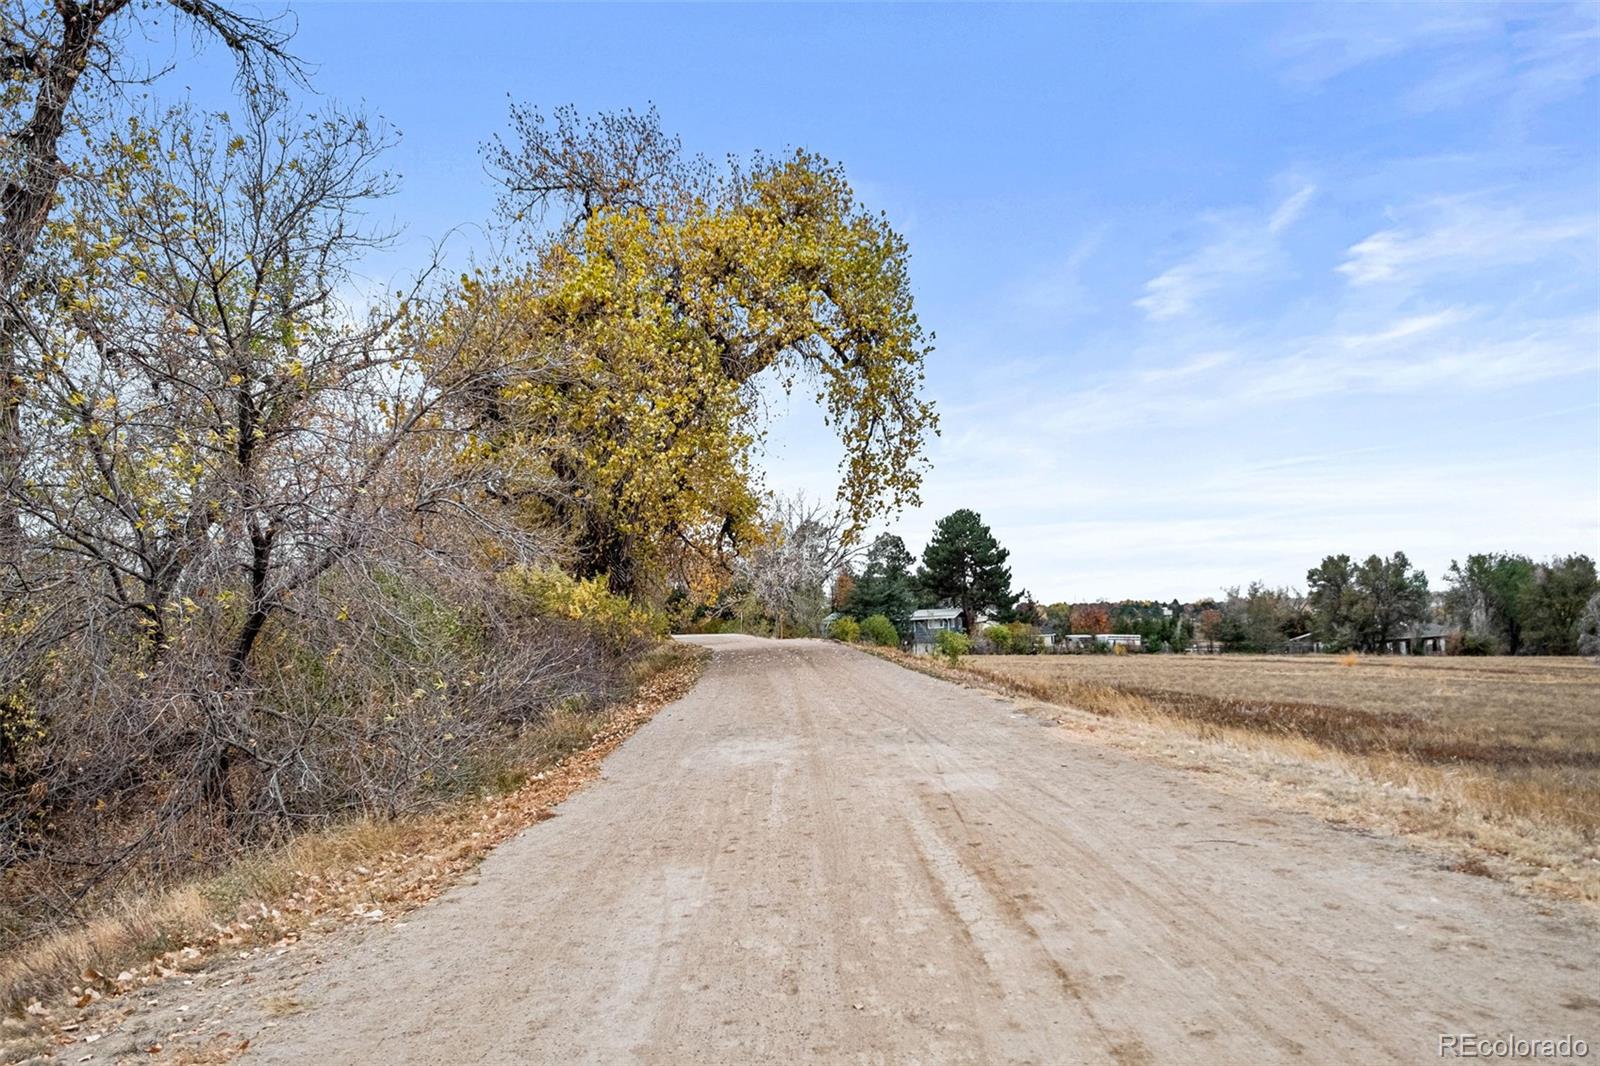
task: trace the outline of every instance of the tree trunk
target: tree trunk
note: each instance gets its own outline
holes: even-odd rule
[[[89,60],[90,51],[104,22],[125,4],[127,0],[96,0],[83,4],[61,3],[62,29],[60,43],[46,56],[41,56],[42,78],[31,119],[17,135],[23,157],[20,173],[0,191],[0,567],[14,567],[20,562],[22,531],[15,495],[27,455],[22,428],[23,381],[20,356],[24,327],[21,310],[27,298],[22,285],[25,270],[47,220],[61,180],[61,164],[57,152],[71,96]]]

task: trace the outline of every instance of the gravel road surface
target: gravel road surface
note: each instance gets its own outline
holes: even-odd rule
[[[604,778],[489,858],[478,877],[393,929],[376,930],[308,976],[299,995],[307,1008],[257,1035],[244,1061],[261,1063],[1252,1062],[1437,1062],[1440,1033],[1581,1036],[1600,1058],[1600,934],[1571,908],[1535,904],[1490,881],[1445,871],[1409,849],[1217,792],[1198,773],[1170,770],[1066,734],[999,701],[830,643],[705,636],[716,656],[692,694],[662,712],[607,761]]]

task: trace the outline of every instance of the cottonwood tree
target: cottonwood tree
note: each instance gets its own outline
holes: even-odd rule
[[[1578,653],[1580,621],[1588,601],[1600,585],[1593,560],[1583,554],[1555,558],[1535,567],[1533,586],[1528,605],[1528,622],[1529,642],[1541,655],[1568,655]]]
[[[1514,656],[1522,650],[1534,575],[1534,563],[1525,556],[1502,553],[1470,554],[1463,563],[1453,560],[1445,577],[1450,587],[1445,594],[1445,609],[1451,618],[1466,631],[1492,642],[1492,647]]]
[[[1372,555],[1355,569],[1352,582],[1354,596],[1351,619],[1361,647],[1380,650],[1404,627],[1420,622],[1425,616],[1429,601],[1428,583],[1425,573],[1413,569],[1403,552],[1397,552],[1388,558]]]
[[[29,448],[22,421],[28,380],[18,362],[27,305],[55,282],[52,272],[40,270],[34,256],[42,233],[58,202],[62,182],[86,177],[81,142],[104,123],[106,94],[126,82],[148,80],[152,72],[128,62],[128,39],[147,35],[161,22],[222,43],[237,59],[242,82],[248,86],[278,70],[298,75],[298,65],[286,52],[287,30],[281,21],[243,15],[214,0],[169,0],[164,4],[127,0],[5,0],[0,6],[0,213],[0,488],[15,480]],[[0,566],[14,565],[23,533],[18,514],[0,494]]]
[[[1540,563],[1520,554],[1493,553],[1469,555],[1464,563],[1453,561],[1446,576],[1450,586],[1445,596],[1445,612],[1466,631],[1492,642],[1491,646],[1507,654],[1572,654],[1576,648],[1578,619],[1587,600],[1597,586],[1594,563],[1587,555],[1557,556]]]
[[[919,394],[928,342],[912,308],[905,241],[883,220],[858,204],[841,168],[807,151],[718,170],[684,153],[651,112],[604,115],[587,122],[568,109],[547,118],[533,109],[515,108],[511,137],[490,145],[487,156],[505,187],[504,214],[518,226],[542,218],[545,226],[525,229],[526,269],[464,297],[464,302],[496,301],[524,320],[529,353],[564,353],[565,374],[530,380],[482,399],[487,446],[546,470],[561,491],[524,502],[576,533],[581,572],[608,574],[619,591],[645,591],[674,543],[702,536],[736,540],[756,519],[758,495],[750,464],[765,430],[761,382],[811,390],[845,447],[838,498],[852,539],[872,516],[915,502],[925,464],[924,441],[938,426],[932,405]]]
[[[1355,635],[1351,614],[1354,597],[1354,569],[1348,554],[1326,556],[1319,565],[1307,571],[1307,606],[1310,612],[1315,636],[1328,650],[1342,650],[1354,643]]]
[[[960,509],[939,520],[922,556],[922,564],[917,573],[917,583],[929,597],[960,608],[965,612],[968,636],[975,635],[980,612],[991,609],[1003,613],[1011,610],[1014,600],[1010,587],[1010,569],[1004,565],[1009,553],[998,544],[990,529],[975,511]]]

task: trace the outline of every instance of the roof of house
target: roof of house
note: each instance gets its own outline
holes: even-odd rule
[[[1455,631],[1449,627],[1432,623],[1409,626],[1404,627],[1396,639],[1411,639],[1447,637]]]
[[[910,615],[911,621],[918,621],[942,619],[952,619],[960,616],[962,612],[960,608],[950,607],[941,607],[916,610]]]

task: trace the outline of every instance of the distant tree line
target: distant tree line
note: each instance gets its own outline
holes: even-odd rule
[[[1448,629],[1447,651],[1460,654],[1512,654],[1568,655],[1583,652],[1585,608],[1600,616],[1600,588],[1593,559],[1581,554],[1553,557],[1541,563],[1519,554],[1469,555],[1464,563],[1453,561],[1446,574],[1447,589],[1434,593],[1425,573],[1413,567],[1403,551],[1387,557],[1374,555],[1358,563],[1346,554],[1329,555],[1307,572],[1307,593],[1257,583],[1227,590],[1222,601],[1197,605],[1202,637],[1230,651],[1271,651],[1296,638],[1309,637],[1321,651],[1376,651],[1430,623]]]
[[[1305,591],[1258,582],[1226,588],[1220,598],[1193,602],[1140,600],[1040,604],[1025,590],[1013,591],[1009,555],[977,512],[962,508],[940,519],[919,560],[896,533],[881,533],[860,556],[847,556],[833,571],[829,604],[835,614],[858,620],[882,616],[905,640],[911,636],[911,615],[918,609],[943,606],[962,608],[975,651],[1030,652],[1050,646],[1040,636],[1137,634],[1142,652],[1185,652],[1200,642],[1209,650],[1264,653],[1284,650],[1291,642],[1323,651],[1384,651],[1397,640],[1418,638],[1424,625],[1442,627],[1428,634],[1455,654],[1600,654],[1600,587],[1593,559],[1580,553],[1540,561],[1510,553],[1473,554],[1447,568],[1444,591],[1432,590],[1428,578],[1402,551],[1355,560],[1349,554],[1330,554],[1307,571]]]
[[[1025,591],[1012,593],[1006,552],[974,512],[958,511],[941,521],[919,564],[899,536],[884,534],[870,545],[860,572],[847,568],[835,578],[834,610],[859,618],[883,614],[907,637],[911,612],[926,606],[966,607],[975,650],[1018,652],[1044,649],[1040,630],[1057,635],[1135,634],[1147,652],[1184,652],[1202,641],[1213,650],[1260,653],[1278,651],[1297,639],[1323,651],[1382,651],[1398,639],[1417,636],[1424,625],[1446,629],[1445,648],[1452,654],[1600,655],[1600,587],[1594,561],[1581,553],[1542,560],[1508,553],[1473,554],[1447,568],[1444,591],[1435,591],[1403,551],[1356,560],[1346,554],[1329,555],[1307,572],[1306,591],[1257,582],[1225,589],[1221,597],[1190,603],[1137,600],[1039,604]],[[980,614],[1006,628],[979,628]]]
[[[1594,616],[1600,611],[1600,588],[1593,559],[1581,554],[1553,558],[1541,563],[1522,555],[1496,553],[1469,555],[1464,564],[1453,562],[1446,575],[1451,587],[1443,596],[1442,612],[1465,633],[1463,650],[1469,653],[1565,655],[1600,652],[1600,647],[1585,645],[1584,636],[1596,637]],[[1590,617],[1585,627],[1586,610]]]

